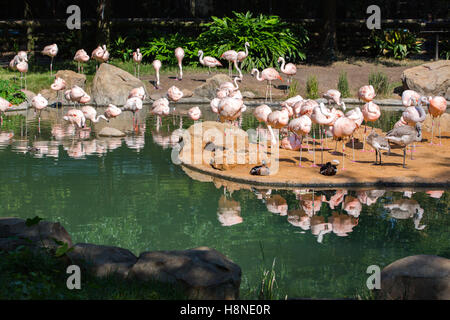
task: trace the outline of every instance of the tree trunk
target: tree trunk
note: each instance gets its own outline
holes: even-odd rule
[[[337,48],[336,35],[336,0],[323,0],[324,6],[322,6],[323,10],[323,22],[324,20],[323,29],[323,33],[322,40],[323,38],[322,48],[325,58],[334,61],[336,60],[336,52]]]
[[[28,23],[28,20],[32,20],[32,18],[31,5],[29,0],[28,0],[24,2],[24,18],[27,22],[26,34],[27,42],[27,49],[26,49],[30,54],[33,53],[34,49],[34,45],[33,28],[31,23]]]
[[[109,46],[110,42],[110,30],[111,4],[111,0],[98,0],[97,13],[97,34],[96,36],[98,45],[104,45]]]

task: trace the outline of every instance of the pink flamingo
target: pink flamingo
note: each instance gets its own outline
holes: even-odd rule
[[[422,123],[426,118],[426,114],[420,103],[416,106],[407,107],[403,113],[402,114],[401,120],[408,125],[412,127],[415,127],[416,123]],[[413,153],[415,150],[415,142],[413,142],[413,145],[411,151],[411,159],[413,159]]]
[[[282,73],[288,76],[287,82],[288,86],[289,86],[292,81],[292,77],[297,74],[297,67],[292,63],[285,64],[285,60],[283,57],[279,57],[277,61],[278,63],[281,62],[282,62],[280,69]]]
[[[281,103],[281,106],[289,106],[293,108],[294,108],[295,105],[300,102],[303,101],[303,98],[299,95],[292,97],[288,99]]]
[[[83,63],[84,63],[88,62],[90,58],[86,51],[83,49],[79,49],[75,54],[74,59],[77,63],[78,74],[79,72],[80,74],[80,64],[81,66],[81,73],[85,72],[84,71]]]
[[[134,73],[136,77],[136,64],[137,66],[137,76],[139,80],[140,74],[140,64],[142,61],[143,56],[138,47],[136,50],[136,52],[133,52],[132,57],[133,60],[135,64],[135,71]]]
[[[108,118],[106,116],[102,115],[97,116],[97,111],[91,106],[83,106],[81,109],[82,112],[85,118],[91,121],[91,124],[99,122],[100,119],[104,119],[105,121],[109,122]]]
[[[229,76],[232,77],[232,72],[231,63],[235,63],[234,64],[236,68],[237,66],[238,53],[234,50],[227,50],[229,51],[225,51],[221,56],[221,58],[227,60],[229,63]]]
[[[58,51],[58,46],[55,44],[51,44],[53,45],[49,45],[45,46],[41,53],[50,57],[51,58],[50,69],[50,75],[52,75],[52,70],[53,60],[56,55],[57,55]]]
[[[245,42],[244,47],[245,47],[245,51],[241,51],[237,52],[237,60],[240,64],[241,62],[241,66],[242,68],[242,63],[248,56],[248,47],[250,47],[250,44],[247,42]]]
[[[294,111],[296,115],[305,115],[311,116],[312,112],[313,112],[314,108],[319,106],[319,104],[317,101],[309,99],[305,100],[300,101],[294,105]]]
[[[375,91],[372,85],[367,85],[362,87],[361,87],[358,92],[359,99],[365,102],[369,102],[373,100],[375,96],[376,96]]]
[[[18,70],[17,69],[17,65],[22,62],[28,62],[27,53],[28,52],[23,51],[19,51],[10,62],[9,65],[10,68],[14,71]],[[27,69],[28,71],[28,67],[27,65]]]
[[[116,106],[112,104],[109,104],[107,108],[104,113],[105,116],[108,120],[112,118],[115,118],[121,114],[122,110]]]
[[[402,103],[405,108],[413,106],[419,104],[420,98],[421,100],[421,95],[415,91],[413,90],[404,90],[402,94]]]
[[[25,61],[20,61],[16,66],[17,70],[21,73],[21,87],[22,85],[22,81],[24,78],[24,85],[25,91],[27,87],[26,82],[26,74],[28,71],[28,63]]]
[[[270,90],[270,100],[272,103],[272,86],[271,82],[274,80],[278,79],[282,81],[284,81],[283,80],[277,71],[273,68],[267,68],[262,71],[260,77],[260,73],[258,69],[254,68],[251,72],[252,76],[255,72],[257,73],[256,78],[258,81],[262,81],[266,80],[267,81],[266,92],[266,97],[265,101],[267,101],[267,96]]]
[[[156,83],[155,88],[158,89],[160,88],[160,76],[159,71],[162,65],[161,61],[159,60],[154,60],[152,63],[153,68],[155,69],[156,79]]]
[[[335,139],[344,139],[347,137],[352,136],[354,132],[357,128],[357,125],[355,121],[345,116],[337,119],[331,128],[331,131]],[[343,165],[342,170],[345,170],[345,141],[343,141],[342,144],[342,153]]]
[[[144,101],[146,97],[146,93],[144,87],[142,86],[140,87],[134,88],[130,90],[128,97],[129,98],[127,99],[136,97],[143,101]]]
[[[55,79],[52,85],[51,84],[51,89],[57,92],[57,101],[59,101],[59,93],[66,88],[66,83],[64,79],[59,77],[55,77]]]
[[[357,107],[345,113],[345,117],[346,117],[354,121],[356,125],[356,129],[359,129],[362,124],[363,120],[364,122],[364,117],[359,107]],[[355,155],[354,140],[354,136],[353,133],[351,137],[352,139],[353,158],[353,162],[355,162]]]
[[[96,68],[97,70],[98,68],[98,63],[103,63],[108,61],[109,57],[109,53],[106,48],[106,45],[100,46],[100,44],[97,48],[92,51],[91,58],[92,58],[97,61]]]
[[[313,123],[315,123],[319,124],[319,130],[321,145],[321,164],[323,164],[323,148],[322,129],[322,125],[328,126],[334,123],[335,121],[335,114],[331,112],[327,109],[323,103],[320,103],[320,105],[315,107],[310,117]],[[313,130],[314,161],[312,166],[316,168],[315,157],[315,133]]]
[[[183,92],[178,87],[174,86],[173,86],[169,88],[167,92],[167,97],[168,95],[169,99],[175,102],[179,101],[183,96]]]
[[[32,104],[32,106],[35,110],[35,112],[39,111],[39,124],[40,122],[40,118],[42,110],[46,107],[47,107],[48,103],[47,99],[45,98],[39,93],[39,94],[34,97],[31,102]]]
[[[86,119],[82,111],[77,109],[71,109],[67,112],[66,116],[63,117],[64,120],[68,121],[73,125],[75,125],[79,127],[79,128],[83,128],[85,127]]]
[[[312,121],[310,117],[306,115],[304,115],[290,121],[288,125],[289,130],[294,133],[296,137],[301,136],[300,143],[300,157],[299,166],[302,167],[301,163],[302,159],[302,151],[303,147],[302,145],[303,141],[303,137],[306,135],[307,137],[310,132],[312,127]]]
[[[255,108],[253,114],[260,124],[262,122],[266,124],[267,124],[267,119],[268,115],[272,112],[271,108],[267,105],[263,104]],[[259,125],[257,130],[258,132],[258,137],[260,134],[260,125]]]
[[[137,133],[139,129],[138,127],[137,118],[135,121],[135,114],[140,111],[143,107],[143,103],[141,99],[137,96],[135,96],[128,99],[127,100],[125,104],[121,109],[123,111],[131,111],[133,114],[133,119],[132,117],[133,122],[133,126]]]
[[[280,129],[288,125],[289,121],[289,113],[288,109],[284,108],[281,110],[277,110],[270,113],[267,118],[267,125],[270,133],[272,137],[272,146],[274,146],[277,142],[272,128],[276,129]]]
[[[381,115],[380,107],[371,101],[370,101],[363,106],[362,112],[364,119],[365,122],[373,122],[379,119]],[[364,135],[363,146],[362,150],[364,153],[365,149],[365,145],[366,135],[367,125],[365,126]],[[372,126],[372,130],[373,132],[373,128]]]
[[[175,56],[178,62],[179,70],[179,78],[177,73],[176,81],[177,80],[181,81],[183,76],[182,67],[182,61],[184,57],[185,53],[184,50],[180,47],[179,47],[175,49]]]
[[[444,114],[446,110],[447,106],[447,102],[445,98],[441,96],[437,96],[433,97],[429,97],[428,100],[428,110],[432,117],[432,133],[431,144],[433,144],[432,139],[433,141],[434,129],[434,124],[435,118],[439,119],[438,125],[439,129],[439,145],[442,145],[441,140],[441,130],[440,121],[442,114]]]
[[[193,107],[188,110],[188,114],[191,119],[195,121],[199,120],[202,114],[200,108],[198,106],[194,106],[196,107]]]
[[[212,99],[210,103],[211,111],[214,113],[219,114],[219,109],[218,111],[220,100],[222,99],[217,98],[213,98],[215,99]]]
[[[3,123],[3,115],[6,111],[8,109],[12,106],[12,104],[4,98],[0,97],[0,125],[4,124]]]
[[[332,101],[333,102],[340,107],[342,107],[342,110],[345,111],[346,109],[345,103],[341,100],[341,93],[337,90],[333,89],[329,89],[326,93],[323,94],[323,96],[328,102],[330,106]]]
[[[202,50],[199,50],[198,53],[199,58],[199,62],[204,66],[207,66],[209,70],[208,73],[211,74],[211,68],[214,67],[222,66],[222,65],[216,58],[209,56],[203,57],[203,53],[204,54]]]
[[[159,131],[159,124],[161,123],[162,126],[162,121],[161,117],[169,115],[170,112],[169,101],[167,98],[162,98],[155,100],[152,105],[152,108],[151,113],[155,115],[157,115],[157,122],[158,126],[157,127],[157,131]]]
[[[71,101],[75,103],[79,103],[83,104],[88,103],[91,99],[90,97],[83,89],[76,85],[74,85],[71,90],[66,90],[65,93],[66,100]]]
[[[220,100],[218,108],[220,119],[222,122],[226,121],[230,121],[232,122],[241,116],[241,114],[246,107],[244,106],[243,101],[239,99],[235,99],[230,97],[226,97],[226,98]]]

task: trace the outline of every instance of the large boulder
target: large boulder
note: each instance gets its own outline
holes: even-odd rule
[[[74,244],[72,252],[67,253],[74,263],[84,265],[90,272],[99,277],[103,277],[115,274],[120,276],[126,278],[130,269],[137,261],[137,257],[131,252],[129,250],[117,247],[91,244],[87,243],[79,243],[75,245]]]
[[[446,100],[450,100],[450,60],[441,60],[434,62],[428,63],[405,70],[402,75],[402,79],[404,88],[414,90],[423,95],[430,96],[436,96],[434,95],[445,96]]]
[[[143,82],[129,73],[119,68],[107,63],[102,63],[98,69],[93,81],[91,92],[91,97],[94,104],[101,105],[109,105],[107,104],[121,105],[125,104],[131,89],[139,87],[145,87]],[[147,97],[149,96],[145,88]]]
[[[206,83],[205,83],[198,87],[194,89],[194,94],[195,96],[204,97],[210,99],[211,99],[215,98],[217,88],[223,83],[227,82],[231,82],[232,80],[228,75],[222,74],[218,74],[206,80]]]
[[[206,247],[197,248],[181,251],[158,251],[141,253],[136,264],[132,268],[129,273],[129,277],[143,281],[157,281],[179,285],[184,289],[188,298],[193,299],[201,299],[205,300],[210,299],[238,299],[241,276],[241,270],[239,266],[234,263],[225,256],[217,251]]]
[[[26,220],[18,218],[7,218],[0,218],[0,250],[4,250],[7,251],[15,249],[18,245],[23,245],[39,247],[44,247],[54,249],[60,246],[55,241],[55,240],[67,243],[69,247],[72,246],[71,237],[60,223],[45,221],[41,221],[37,224],[30,226],[26,226]]]
[[[378,297],[382,299],[403,300],[426,300],[437,299],[450,300],[450,260],[442,257],[430,255],[417,255],[403,258],[392,263],[383,269],[381,273],[381,288]]]
[[[69,70],[59,70],[55,75],[55,77],[59,77],[65,80],[67,89],[71,89],[75,85],[84,89],[85,88],[86,80],[86,75],[74,72],[75,71]]]

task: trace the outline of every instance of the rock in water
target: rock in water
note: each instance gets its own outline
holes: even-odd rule
[[[98,134],[99,136],[104,137],[123,137],[127,135],[123,132],[115,128],[109,127],[104,127]]]
[[[102,63],[98,69],[93,81],[91,93],[92,101],[98,105],[106,105],[110,104],[117,105],[123,105],[125,104],[131,89],[139,87],[145,87],[144,83],[129,73],[119,68],[107,63]],[[148,94],[146,90],[146,95],[148,98]]]
[[[85,89],[86,79],[86,75],[77,73],[71,70],[59,70],[55,75],[55,77],[58,77],[63,79],[66,83],[66,88],[65,90],[71,89],[75,85],[83,89]]]
[[[217,88],[223,83],[228,82],[232,82],[232,80],[229,76],[222,74],[218,74],[206,80],[206,83],[194,89],[194,94],[197,96],[201,97],[205,97],[209,99],[211,99],[215,98]]]

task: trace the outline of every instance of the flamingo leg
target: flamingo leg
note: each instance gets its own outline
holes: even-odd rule
[[[313,159],[314,157],[313,162],[314,163],[310,166],[315,167],[316,167],[316,163],[315,160],[316,162],[315,149],[316,151],[315,142],[315,132],[313,129]]]
[[[324,151],[323,144],[323,136],[322,127],[321,124],[319,129],[320,131],[321,150],[321,164],[322,166],[324,162],[323,159],[323,149]]]
[[[345,142],[343,139],[342,148],[342,159],[343,165],[342,170],[345,170]]]
[[[269,125],[268,124],[268,128],[272,138],[272,143],[274,146],[277,142],[273,131],[271,126]]]
[[[50,74],[52,77],[52,69],[53,61],[53,57],[51,57],[50,70]]]
[[[299,163],[299,167],[302,167],[301,163],[302,161],[302,154],[303,144],[302,146],[303,142],[303,135],[301,139],[300,150],[300,156]]]
[[[366,138],[367,124],[365,123],[364,135],[363,140],[363,147],[361,151],[361,152],[365,152],[365,142]]]
[[[404,151],[403,154],[404,152],[403,157],[403,168],[405,168],[405,164],[406,154],[406,146],[403,151]]]
[[[442,144],[441,139],[441,128],[440,121],[441,123],[441,118],[440,116],[438,120],[439,134],[439,146],[443,145]]]
[[[353,156],[353,162],[355,162],[355,151],[354,142],[354,138],[352,134],[352,142]]]
[[[433,145],[433,141],[434,129],[434,116],[432,119],[432,131],[431,140],[430,144]]]

